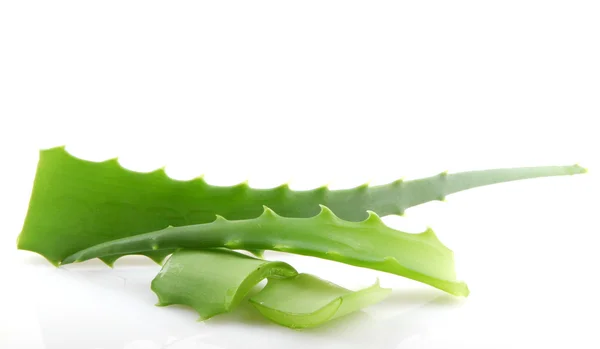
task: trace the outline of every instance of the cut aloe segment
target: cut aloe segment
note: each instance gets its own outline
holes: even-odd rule
[[[292,328],[307,328],[319,326],[329,321],[359,310],[370,305],[380,302],[388,296],[391,290],[379,287],[379,281],[370,287],[357,291],[352,291],[309,274],[301,274],[289,278],[269,280],[266,287],[250,299],[253,304],[264,316],[281,325]]]
[[[179,250],[172,255],[152,282],[151,287],[158,297],[159,301],[157,305],[162,306],[176,304],[187,305],[195,309],[200,315],[202,319],[207,319],[219,314],[228,312],[235,308],[253,287],[265,278],[275,278],[288,277],[297,275],[296,270],[287,263],[258,259],[236,252],[223,249],[211,249],[207,250]]]

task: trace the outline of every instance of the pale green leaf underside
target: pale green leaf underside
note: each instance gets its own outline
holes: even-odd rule
[[[379,287],[379,281],[370,287],[357,291],[352,291],[329,282],[312,275],[303,273],[289,278],[281,279],[270,279],[266,287],[250,299],[252,303],[264,316],[281,325],[293,328],[307,328],[319,326],[329,321],[359,310],[373,304],[380,302],[388,296],[391,290]]]
[[[352,189],[330,190],[326,187],[303,191],[293,191],[286,185],[270,189],[252,189],[245,183],[229,187],[209,186],[202,177],[187,181],[173,180],[161,169],[148,173],[139,173],[122,168],[116,159],[99,162],[86,161],[72,156],[62,146],[41,151],[28,210],[17,244],[18,248],[39,253],[55,264],[77,251],[104,242],[158,230],[171,226],[181,226],[212,222],[217,214],[231,220],[257,218],[261,213],[264,204],[285,217],[306,218],[318,214],[320,204],[328,207],[343,220],[358,222],[367,218],[367,209],[381,216],[404,213],[404,209],[430,201],[442,199],[447,195],[479,186],[537,177],[569,175],[585,172],[580,166],[557,166],[499,169],[448,174],[444,173],[427,178],[405,181],[400,180],[378,186],[363,185]],[[159,263],[173,250],[140,251]],[[109,265],[121,256],[114,255],[101,258]]]
[[[257,259],[240,253],[223,249],[208,249],[206,250],[178,250],[169,258],[151,284],[151,288],[156,294],[159,300],[157,305],[162,306],[177,304],[187,305],[195,309],[202,319],[207,319],[219,314],[233,310],[253,287],[265,278],[274,278],[289,277],[297,275],[296,269],[286,263],[282,262]]]
[[[66,258],[62,263],[65,264],[116,255],[132,254],[158,250],[222,248],[245,250],[272,250],[316,257],[395,274],[425,283],[457,296],[467,296],[469,292],[466,284],[456,278],[453,253],[437,239],[433,231],[429,229],[419,234],[412,234],[395,230],[385,225],[375,213],[369,212],[368,218],[360,222],[351,222],[342,220],[326,207],[321,205],[321,212],[312,218],[293,218],[283,217],[266,207],[262,215],[254,219],[229,221],[220,216],[211,223],[168,228],[158,231],[103,243],[78,252]]]

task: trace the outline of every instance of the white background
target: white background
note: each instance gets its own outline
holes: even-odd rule
[[[0,203],[1,215],[0,348],[16,349],[297,348],[528,348],[552,345],[585,348],[598,347],[598,209],[599,129],[594,124],[600,112],[600,8],[596,1],[296,1],[252,1],[137,1],[3,1],[0,5]],[[487,187],[451,196],[446,203],[434,202],[411,209],[404,218],[388,217],[386,223],[415,233],[429,224],[455,253],[459,277],[468,282],[472,293],[467,299],[457,299],[417,283],[398,277],[310,258],[271,253],[267,257],[289,261],[300,270],[311,272],[353,289],[368,285],[377,277],[395,291],[388,300],[314,331],[297,332],[266,322],[249,307],[199,324],[193,311],[179,307],[157,308],[148,284],[160,267],[140,258],[123,258],[112,270],[94,261],[66,268],[54,268],[39,256],[14,248],[24,218],[39,149],[64,144],[75,155],[98,161],[118,155],[123,166],[145,172],[165,165],[173,178],[191,178],[203,173],[210,183],[224,185],[247,180],[253,187],[271,187],[289,181],[292,188],[304,189],[329,183],[334,189],[443,172],[512,166],[581,164],[591,170],[587,175],[539,179]]]

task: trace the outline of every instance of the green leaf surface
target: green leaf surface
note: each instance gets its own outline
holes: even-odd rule
[[[321,205],[321,212],[312,218],[290,218],[280,216],[266,206],[262,215],[254,219],[229,221],[220,216],[212,223],[167,228],[162,230],[103,243],[78,252],[66,258],[61,264],[65,264],[110,256],[140,253],[157,250],[221,248],[248,250],[272,250],[316,257],[395,274],[425,283],[458,296],[467,296],[469,292],[466,284],[456,279],[453,252],[439,241],[432,230],[428,229],[420,234],[412,234],[395,230],[385,225],[375,213],[369,211],[368,218],[360,222],[351,222],[342,220],[326,207]]]
[[[187,305],[195,309],[200,315],[202,319],[207,319],[219,314],[233,310],[253,287],[265,278],[279,278],[295,276],[297,272],[293,267],[284,262],[260,260],[237,252],[221,249],[209,249],[207,250],[179,250],[173,253],[152,282],[151,287],[158,297],[160,306],[175,304]]]
[[[379,287],[379,281],[370,287],[357,291],[352,291],[312,275],[303,273],[289,278],[279,279],[270,279],[264,289],[249,299],[253,304],[264,316],[281,325],[293,328],[305,328],[316,327],[336,318],[343,316],[379,302],[386,298],[392,290]]]
[[[211,222],[217,214],[231,220],[258,218],[264,204],[285,217],[305,218],[315,216],[319,211],[319,204],[326,205],[342,219],[357,222],[367,218],[367,209],[383,216],[403,213],[407,208],[434,200],[439,200],[452,193],[484,185],[536,177],[567,175],[586,172],[578,166],[555,166],[489,170],[448,174],[444,173],[426,178],[407,181],[398,180],[388,184],[376,186],[363,185],[352,189],[330,190],[325,187],[303,191],[293,191],[286,185],[270,189],[252,189],[245,183],[229,187],[211,186],[201,177],[186,181],[175,180],[168,177],[162,168],[146,174],[123,169],[116,158],[96,163],[71,156],[62,146],[41,151],[27,214],[17,244],[18,248],[39,253],[55,265],[70,254],[99,243],[175,226],[191,225]],[[172,250],[139,252],[160,263]],[[120,256],[104,256],[103,261],[110,265]]]

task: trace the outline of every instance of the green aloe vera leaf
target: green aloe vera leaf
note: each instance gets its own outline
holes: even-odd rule
[[[161,169],[148,173],[139,173],[122,168],[116,158],[99,163],[73,157],[62,147],[41,150],[27,214],[17,244],[17,248],[39,253],[55,265],[67,256],[82,249],[104,242],[174,226],[209,223],[217,214],[232,220],[256,218],[261,214],[263,205],[271,207],[284,217],[310,218],[319,212],[319,203],[328,206],[341,218],[350,221],[360,221],[367,217],[367,209],[383,216],[403,213],[406,208],[442,198],[449,194],[480,186],[529,178],[566,175],[586,172],[580,165],[501,169],[438,175],[421,179],[403,181],[399,180],[380,186],[363,185],[352,189],[329,190],[325,187],[303,191],[293,191],[286,185],[270,189],[252,189],[245,183],[229,187],[210,186],[201,177],[187,181],[173,180]],[[141,252],[159,263],[173,251],[161,250]],[[101,258],[110,266],[120,255]]]
[[[357,291],[349,290],[309,274],[302,273],[292,277],[281,279],[270,279],[265,287],[257,294],[250,298],[250,302],[267,318],[281,325],[292,328],[307,328],[316,327],[336,318],[346,315],[383,300],[389,295],[391,289],[381,288],[378,281],[370,287]]]
[[[267,261],[255,258],[236,252],[224,249],[208,249],[206,250],[179,250],[174,252],[164,265],[159,273],[152,282],[151,287],[158,297],[159,301],[157,305],[162,306],[177,304],[187,305],[195,309],[200,315],[202,319],[207,319],[219,314],[233,310],[253,287],[265,278],[279,278],[295,276],[297,272],[294,268],[286,263],[277,261]]]
[[[272,250],[316,257],[395,274],[419,281],[458,296],[467,296],[469,292],[466,284],[456,279],[453,252],[441,243],[430,228],[420,234],[412,234],[395,230],[385,225],[375,213],[370,211],[368,218],[360,222],[345,221],[335,215],[330,209],[321,205],[321,213],[310,218],[292,218],[280,216],[266,206],[261,216],[251,219],[229,221],[219,215],[212,223],[167,228],[157,231],[102,243],[78,252],[66,258],[61,264],[65,264],[116,255],[122,255],[161,250],[215,248]]]

